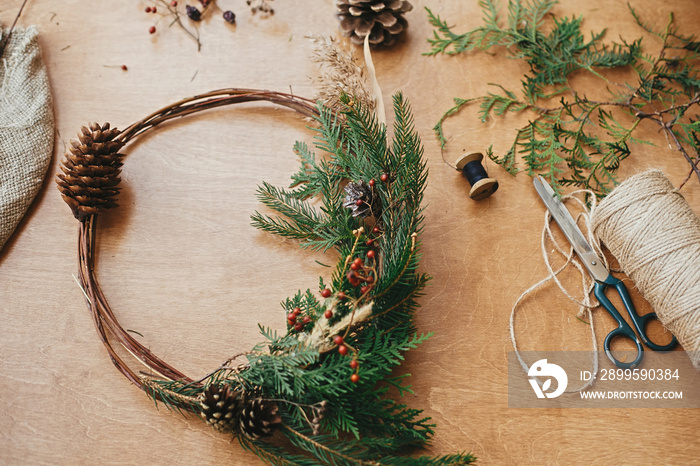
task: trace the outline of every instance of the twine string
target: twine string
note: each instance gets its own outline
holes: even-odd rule
[[[597,337],[596,339],[593,310],[600,304],[590,296],[595,282],[579,261],[572,247],[566,248],[558,242],[551,229],[552,215],[546,210],[540,242],[542,257],[548,271],[548,275],[523,292],[516,300],[511,310],[509,322],[509,329],[511,341],[515,355],[523,371],[528,374],[529,366],[524,359],[519,348],[515,327],[517,313],[522,303],[526,298],[552,280],[564,295],[571,301],[577,305],[579,309],[577,317],[581,319],[586,318],[590,326],[592,346],[593,350],[591,354],[592,372],[593,376],[580,387],[566,390],[565,394],[583,391],[592,386],[596,379],[599,367]],[[582,212],[576,216],[577,223],[583,223],[588,242],[608,266],[607,262],[590,228],[590,218],[596,207],[596,198],[594,192],[587,190],[579,190],[561,198],[563,202],[575,203]],[[559,274],[565,270],[569,265],[573,266],[581,276],[582,297],[579,299],[569,292],[559,278]],[[550,259],[548,244],[554,246],[554,251],[565,259],[564,264],[555,269]],[[591,199],[590,211],[584,202],[577,195],[584,195]],[[538,385],[543,383],[537,378]]]

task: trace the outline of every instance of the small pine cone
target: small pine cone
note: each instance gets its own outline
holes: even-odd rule
[[[258,439],[271,436],[274,432],[281,422],[281,417],[278,412],[279,408],[275,402],[260,398],[256,398],[246,403],[242,411],[240,419],[240,429],[242,433],[251,438]]]
[[[365,36],[369,35],[369,41],[371,45],[379,45],[390,46],[394,44],[398,35],[402,33],[408,24],[403,14],[412,10],[412,4],[405,0],[336,0],[337,13],[340,23],[340,28],[343,34],[350,37],[352,42],[357,45],[363,44]]]
[[[357,183],[353,182],[348,183],[344,189],[346,193],[343,203],[344,207],[351,209],[353,217],[364,217],[373,216],[378,219],[380,212],[380,202],[378,196],[375,196],[371,187],[366,182],[362,181]]]
[[[229,431],[234,432],[237,430],[244,398],[243,392],[231,389],[230,385],[210,385],[203,393],[203,398],[200,404],[201,410],[200,414],[207,424],[211,425],[215,429],[221,431]]]
[[[102,125],[94,123],[87,127],[83,127],[78,141],[71,141],[71,145],[60,166],[63,173],[58,174],[56,182],[64,200],[71,208],[75,217],[81,221],[91,215],[117,206],[116,197],[118,193],[123,155],[118,153],[124,144],[113,140],[121,133],[117,128],[111,129],[109,123]]]

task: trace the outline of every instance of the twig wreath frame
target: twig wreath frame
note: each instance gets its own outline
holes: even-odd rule
[[[417,271],[420,258],[418,236],[422,228],[422,202],[427,173],[421,142],[414,128],[410,107],[400,93],[394,96],[393,140],[388,141],[386,128],[363,104],[346,95],[340,97],[341,110],[333,110],[320,103],[286,93],[236,88],[219,90],[188,98],[163,108],[120,131],[107,124],[84,126],[62,161],[56,183],[79,223],[78,277],[99,336],[117,370],[156,401],[176,411],[198,415],[218,430],[233,434],[242,446],[275,465],[355,464],[420,465],[469,464],[475,459],[469,454],[410,457],[400,456],[407,448],[424,446],[434,433],[429,417],[389,397],[390,392],[412,393],[403,376],[393,377],[391,371],[403,361],[403,353],[430,337],[416,332],[413,320],[418,298],[430,277]],[[283,303],[288,330],[283,336],[259,324],[265,341],[244,354],[233,356],[202,378],[190,378],[159,358],[121,326],[97,280],[95,255],[99,213],[117,206],[124,146],[165,122],[217,107],[258,100],[283,106],[315,121],[315,147],[327,154],[319,160],[305,143],[297,142],[294,148],[302,163],[289,188],[278,188],[264,182],[257,194],[263,204],[282,215],[273,217],[256,212],[252,217],[254,227],[300,241],[302,247],[338,251],[340,257],[328,285],[321,277],[318,292],[300,291]],[[119,345],[136,360],[130,365],[116,352]],[[320,209],[308,202],[315,197],[321,201]],[[135,371],[133,363],[147,367],[148,371]],[[248,362],[233,364],[238,357],[245,357]]]

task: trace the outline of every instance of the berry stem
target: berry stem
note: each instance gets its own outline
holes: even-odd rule
[[[195,28],[195,34],[190,30],[181,22],[180,18],[180,14],[177,8],[177,2],[174,1],[169,3],[165,0],[157,0],[157,2],[167,9],[169,13],[173,18],[172,24],[176,24],[183,30],[196,42],[198,51],[201,51],[201,43],[198,29]]]

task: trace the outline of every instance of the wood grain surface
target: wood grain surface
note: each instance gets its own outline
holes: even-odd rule
[[[252,17],[242,0],[219,0],[221,7],[237,11],[237,26],[228,26],[217,14],[200,24],[202,49],[166,19],[143,12],[149,1],[30,0],[19,24],[37,26],[53,94],[58,134],[54,158],[42,191],[0,256],[0,464],[258,464],[258,459],[199,422],[159,409],[115,370],[99,340],[76,281],[77,224],[52,181],[66,145],[83,124],[106,121],[121,128],[180,98],[223,87],[266,88],[313,97],[316,66],[310,59],[309,34],[339,35],[332,0],[277,0],[272,18]],[[373,55],[385,98],[401,89],[412,104],[430,170],[426,195],[422,269],[433,276],[416,321],[421,332],[436,332],[428,342],[409,354],[400,371],[410,373],[416,395],[405,402],[426,412],[438,424],[430,453],[473,452],[483,464],[686,464],[698,462],[700,412],[687,409],[514,409],[507,406],[508,317],[516,297],[547,273],[538,249],[544,211],[526,174],[512,177],[489,161],[485,166],[500,183],[499,191],[483,202],[470,201],[466,181],[445,164],[431,128],[455,98],[482,95],[494,81],[517,89],[525,66],[498,53],[427,57],[429,28],[425,5],[465,31],[481,22],[477,1],[414,0],[406,38],[396,48]],[[316,262],[332,263],[335,258],[300,250],[294,242],[279,239],[251,228],[249,215],[262,208],[253,193],[262,180],[284,185],[299,163],[291,148],[295,140],[312,141],[305,122],[292,112],[263,105],[248,105],[216,110],[167,125],[128,147],[119,209],[100,217],[99,274],[107,297],[126,328],[138,331],[155,353],[192,377],[202,376],[230,356],[259,343],[258,321],[282,330],[285,323],[280,302],[300,289],[313,288],[328,270]],[[527,302],[518,322],[518,335],[524,350],[588,350],[590,329],[575,318],[576,309],[557,291],[549,288]],[[444,158],[453,162],[463,151],[506,150],[526,114],[480,122],[473,107],[445,125],[451,140]],[[585,2],[563,2],[553,10],[559,15],[584,15],[586,31],[607,28],[609,40],[642,36],[622,0],[593,0]],[[653,123],[639,127],[657,146],[636,146],[621,170],[621,178],[646,167],[661,167],[677,185],[688,173],[680,154],[671,151]],[[682,30],[693,34],[700,22],[700,8],[696,0],[630,0],[645,17],[660,24],[673,11]],[[7,26],[18,11],[20,0],[0,0],[0,21]],[[682,191],[697,213],[700,209],[700,186],[695,179]],[[599,337],[613,324],[598,311]],[[658,50],[658,40],[644,39],[650,51]]]

